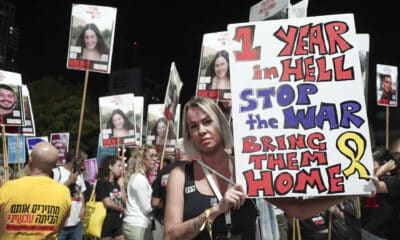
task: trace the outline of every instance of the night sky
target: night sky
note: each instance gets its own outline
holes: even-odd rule
[[[150,78],[166,86],[168,79],[171,62],[175,62],[179,73],[184,84],[181,95],[181,104],[194,95],[197,78],[202,36],[206,33],[225,31],[227,24],[248,21],[250,7],[260,1],[230,0],[170,1],[151,1],[147,0],[137,1],[130,0],[106,1],[83,1],[75,2],[67,0],[53,1],[14,0],[17,6],[16,17],[16,24],[20,31],[19,55],[17,60],[18,70],[22,75],[24,84],[47,75],[62,75],[66,79],[77,81],[84,81],[84,72],[65,69],[72,3],[90,4],[117,7],[117,21],[114,46],[112,69],[116,70],[136,66],[143,67],[145,77]],[[376,106],[375,70],[376,63],[399,66],[399,57],[400,51],[397,37],[396,28],[399,22],[398,11],[394,4],[395,0],[383,1],[371,1],[339,0],[333,1],[309,0],[308,16],[314,16],[330,14],[351,13],[355,15],[356,28],[358,33],[370,33],[369,106],[368,113],[375,128],[384,129],[384,121],[375,112],[383,112],[386,108]],[[89,93],[100,96],[106,94],[108,83],[108,74],[90,73],[88,89]],[[399,128],[400,113],[398,109],[391,109],[391,127]],[[134,46],[135,41],[139,44]]]

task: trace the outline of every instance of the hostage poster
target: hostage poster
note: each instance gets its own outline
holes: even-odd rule
[[[341,14],[297,19],[279,20],[233,24],[228,25],[231,78],[232,109],[237,183],[242,184],[248,197],[303,197],[308,196],[370,194],[369,176],[373,174],[373,165],[367,116],[365,103],[354,19],[353,14]]]
[[[103,73],[110,73],[111,69],[111,63],[113,46],[116,20],[117,9],[112,7],[80,4],[73,4],[72,7],[67,62],[67,69],[86,70]]]

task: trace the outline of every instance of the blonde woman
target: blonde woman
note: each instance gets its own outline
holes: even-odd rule
[[[230,154],[233,147],[233,139],[230,126],[220,108],[211,99],[198,97],[192,99],[185,104],[183,111],[183,136],[185,149],[194,149],[199,153],[203,164],[215,171],[209,174],[215,186],[222,196],[220,201],[210,183],[203,168],[198,160],[174,168],[168,177],[166,205],[164,219],[164,239],[188,239],[209,240],[211,234],[213,239],[254,239],[256,234],[255,221],[257,214],[255,207],[247,197],[241,184],[231,185],[230,181],[235,182],[233,158]],[[328,197],[303,200],[292,198],[265,199],[286,212],[290,216],[297,218],[307,218],[326,209],[344,199],[343,197]],[[226,222],[231,219],[231,224]]]
[[[146,176],[146,173],[155,167],[155,163],[158,158],[158,154],[154,146],[145,144],[134,151],[133,156],[134,163],[133,172],[129,179],[127,187],[127,194],[128,196],[125,214],[123,221],[123,232],[126,240],[152,240],[151,223],[150,213],[152,212],[151,202],[152,188]]]

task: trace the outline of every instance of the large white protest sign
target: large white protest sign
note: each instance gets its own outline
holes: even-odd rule
[[[373,165],[367,116],[361,74],[354,19],[352,13],[296,19],[267,21],[233,24],[228,25],[232,96],[232,113],[234,137],[236,172],[236,181],[244,186],[246,194],[250,197],[270,197],[369,194],[371,190],[368,177],[373,174]]]

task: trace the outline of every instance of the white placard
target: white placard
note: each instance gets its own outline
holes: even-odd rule
[[[284,20],[276,20],[228,25],[232,96],[232,108],[236,169],[236,181],[244,186],[246,194],[250,197],[273,197],[369,194],[371,189],[367,179],[373,172],[373,165],[367,116],[363,88],[354,19],[353,14],[342,14],[325,16]]]

